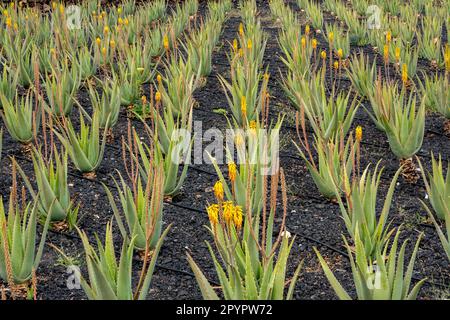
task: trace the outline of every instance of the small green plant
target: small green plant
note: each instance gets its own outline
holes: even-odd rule
[[[419,159],[418,160],[427,193],[431,204],[437,217],[441,220],[446,220],[448,215],[450,212],[450,162],[447,167],[447,172],[444,177],[443,163],[440,154],[439,159],[435,159],[434,155],[432,153],[431,157],[432,171],[430,172],[425,171],[423,166]]]
[[[192,149],[193,141],[185,136],[186,131],[181,130],[176,134],[172,134],[167,146],[167,151],[165,154],[158,143],[158,136],[154,136],[150,138],[151,144],[149,145],[142,141],[134,129],[129,134],[128,144],[124,145],[124,152],[129,151],[131,163],[136,163],[139,171],[143,179],[147,180],[150,172],[152,172],[152,167],[154,163],[161,163],[164,169],[164,196],[173,196],[178,194],[186,178]],[[179,172],[180,166],[182,166],[181,172]]]
[[[97,235],[97,251],[89,242],[88,237],[84,231],[78,231],[82,240],[85,253],[88,272],[88,279],[81,277],[81,285],[89,300],[144,300],[148,294],[157,258],[164,239],[170,228],[170,226],[164,231],[157,244],[153,252],[146,250],[144,258],[144,263],[139,276],[139,281],[133,292],[132,276],[133,272],[132,264],[133,260],[134,239],[123,241],[122,248],[119,260],[117,260],[115,253],[111,223],[107,223],[104,244],[103,246]]]
[[[352,123],[359,106],[355,97],[350,103],[350,91],[346,94],[340,93],[327,98],[324,79],[320,76],[312,76],[312,78],[305,78],[299,79],[296,85],[299,88],[290,88],[289,92],[294,98],[294,103],[301,113],[306,115],[309,122],[314,131],[315,135],[321,139],[328,140],[332,140],[339,135],[341,130],[346,135]]]
[[[16,98],[11,100],[1,93],[0,98],[3,108],[1,111],[2,118],[9,133],[14,140],[26,145],[32,142],[35,137],[35,135],[39,128],[40,122],[40,110],[35,110],[30,92],[28,92],[26,96],[19,98],[16,92]]]
[[[73,63],[75,63],[80,71],[80,77],[82,81],[87,80],[95,75],[97,71],[100,62],[99,51],[91,50],[87,47],[84,47],[79,49],[73,59]]]
[[[112,208],[119,228],[123,238],[130,239],[134,239],[134,245],[137,250],[144,251],[149,246],[154,249],[161,235],[162,224],[162,220],[164,176],[162,165],[154,165],[153,171],[149,174],[145,185],[142,184],[142,180],[138,172],[136,173],[137,177],[130,177],[132,181],[131,189],[120,174],[120,184],[115,180],[115,184],[119,192],[120,203],[122,210],[119,210],[110,189],[103,185],[106,192]],[[125,219],[126,227],[120,213],[122,211]],[[150,232],[151,238],[147,236]]]
[[[424,73],[424,81],[419,81],[419,88],[420,86],[421,95],[425,101],[425,107],[429,110],[436,112],[442,115],[448,119],[450,119],[450,93],[448,89],[449,87],[449,81],[448,77],[444,76],[438,76],[430,77]]]
[[[63,65],[61,71],[53,67],[51,75],[47,75],[44,83],[49,103],[47,108],[50,113],[58,117],[69,115],[71,113],[80,84],[80,77],[79,70],[74,64],[70,68],[67,63]]]
[[[4,63],[2,67],[3,67],[3,71],[2,76],[0,80],[0,94],[1,96],[5,96],[9,101],[13,100],[16,94],[16,89],[18,85],[18,72],[13,73],[13,72],[9,70],[7,65]],[[1,102],[0,107],[3,107]]]
[[[13,168],[13,186],[10,194],[9,205],[7,215],[4,207],[2,197],[0,197],[0,278],[14,289],[14,286],[23,284],[30,280],[34,271],[38,268],[42,255],[50,219],[47,218],[44,225],[37,250],[36,250],[38,202],[29,203],[24,199],[20,205],[17,196],[17,187],[15,183],[15,172]]]
[[[67,154],[59,155],[55,147],[53,151],[50,159],[46,159],[39,150],[34,150],[32,158],[37,188],[36,192],[26,174],[18,164],[17,166],[18,170],[28,189],[33,198],[39,203],[38,208],[40,213],[44,218],[50,215],[50,221],[58,223],[65,222],[70,230],[76,225],[78,217],[79,206],[75,205],[71,198],[67,180]]]
[[[381,119],[384,128],[388,138],[390,147],[393,153],[400,159],[408,159],[418,152],[422,145],[425,127],[425,106],[423,102],[421,102],[416,113],[416,97],[412,92],[407,99],[402,97],[407,94],[402,91],[399,100],[403,101],[404,100],[406,104],[403,107],[400,103],[399,108],[392,109],[392,116],[388,118],[383,115]]]
[[[316,30],[321,30],[323,26],[323,14],[319,4],[318,4],[313,1],[309,0],[310,1],[306,1],[306,7],[304,7],[307,14],[308,19]],[[298,0],[299,6],[301,5],[302,0]]]
[[[376,64],[374,60],[372,64],[369,63],[369,58],[366,58],[362,51],[358,56],[354,55],[350,61],[347,73],[351,81],[353,86],[357,91],[362,98],[368,98],[374,94],[374,85],[376,77]]]
[[[326,140],[318,136],[314,135],[314,148],[317,154],[317,164],[312,152],[311,147],[308,141],[304,113],[300,113],[300,118],[297,112],[296,121],[297,131],[299,136],[300,146],[294,143],[301,157],[306,163],[306,165],[320,193],[326,198],[333,199],[339,196],[336,192],[335,184],[339,190],[344,190],[343,185],[345,181],[344,177],[351,175],[360,143],[360,138],[357,134],[356,142],[351,135],[345,143],[342,132],[331,139]],[[299,127],[301,126],[301,133]]]
[[[197,81],[199,77],[199,71],[193,70],[190,64],[181,57],[177,58],[173,56],[170,63],[166,65],[166,70],[165,77],[157,76],[157,87],[161,100],[162,106],[166,109],[170,109],[173,116],[176,118],[186,119],[194,103],[193,97],[193,93],[197,85]]]
[[[447,211],[445,216],[444,218],[445,228],[447,235],[445,235],[443,230],[438,223],[434,217],[431,211],[425,203],[421,200],[420,201],[427,212],[434,225],[437,232],[443,248],[450,262],[450,210]]]
[[[64,121],[59,131],[54,131],[56,135],[64,146],[77,170],[85,174],[90,174],[92,175],[102,162],[106,141],[106,129],[103,135],[103,139],[101,141],[100,132],[100,123],[98,114],[93,114],[91,126],[85,123],[85,119],[80,112],[80,131],[77,133],[74,128],[72,123],[69,119]]]
[[[118,120],[121,105],[120,90],[119,85],[112,81],[101,81],[101,96],[98,92],[92,85],[89,85],[89,91],[90,99],[94,112],[98,114],[99,118],[100,128],[106,128],[107,123],[110,129],[115,126]]]
[[[139,74],[140,72],[138,66],[133,62],[130,67],[125,63],[118,63],[118,72],[113,72],[113,82],[119,86],[120,90],[121,105],[127,106],[131,106],[138,102],[141,97],[141,90],[142,80]]]
[[[401,231],[400,227],[395,236],[390,249],[388,253],[389,243],[376,251],[376,260],[372,260],[370,257],[366,256],[363,242],[357,232],[355,235],[355,247],[354,251],[345,238],[343,238],[345,243],[350,260],[354,284],[358,300],[415,300],[423,284],[426,279],[419,280],[411,290],[410,289],[414,265],[420,242],[422,235],[418,238],[406,270],[404,264],[406,247],[408,240],[404,241],[398,252],[398,242]],[[342,300],[351,300],[352,298],[341,285],[332,272],[324,259],[316,248],[314,249],[326,276],[337,296]]]
[[[236,59],[231,68],[231,82],[229,82],[219,75],[219,80],[226,95],[229,106],[236,122],[242,127],[249,121],[255,120],[262,111],[267,100],[269,76],[266,72],[263,76],[256,63],[242,63],[237,60]]]
[[[343,178],[348,181],[343,184],[347,206],[346,207],[340,197],[337,198],[346,227],[348,232],[354,241],[356,241],[355,236],[358,232],[365,251],[365,255],[373,260],[376,260],[376,253],[378,248],[383,248],[393,231],[388,231],[385,227],[388,222],[388,217],[397,180],[401,170],[399,169],[392,180],[380,214],[377,214],[377,195],[383,168],[378,172],[378,163],[373,173],[370,173],[368,166],[359,178],[352,178],[351,183],[349,176]],[[337,188],[336,193],[340,193]]]

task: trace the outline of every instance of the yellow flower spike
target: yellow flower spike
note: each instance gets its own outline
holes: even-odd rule
[[[118,24],[121,25],[123,24],[123,19],[119,17],[118,20]]]
[[[335,67],[333,68],[337,70],[339,67],[339,62],[338,61],[334,61],[333,67]]]
[[[334,32],[331,31],[328,35],[329,42],[332,43],[333,43],[334,39]]]
[[[103,56],[106,56],[107,52],[107,51],[106,47],[102,47],[101,52]]]
[[[162,83],[162,77],[159,73],[157,76],[157,81],[160,86]]]
[[[243,137],[239,132],[237,135],[236,133],[235,139],[235,143],[237,147],[239,147],[243,146],[245,142]]]
[[[241,98],[241,111],[243,118],[246,118],[247,110],[246,98],[247,97],[243,96]]]
[[[252,48],[252,40],[250,39],[248,39],[247,43],[247,47],[250,51]]]
[[[243,49],[241,47],[239,50],[239,57],[243,57],[244,53]]]
[[[155,98],[156,102],[160,102],[161,100],[161,94],[158,90],[155,95]]]
[[[122,13],[122,9],[120,6],[117,10],[117,13],[120,14]]]
[[[234,52],[237,52],[238,50],[238,43],[237,39],[234,39],[233,42],[233,48]]]
[[[257,124],[256,120],[251,120],[249,123],[249,128],[252,130],[256,130]]]
[[[208,205],[207,210],[208,216],[210,221],[212,225],[216,225],[218,222],[218,217],[219,207],[217,204],[213,204],[209,206]]]
[[[114,40],[110,40],[110,47],[113,48],[115,47],[115,41]]]
[[[310,31],[310,27],[308,23],[305,27],[305,34],[308,35],[309,35]]]
[[[8,10],[4,9],[6,10],[3,10],[2,14],[4,15],[2,16],[8,17],[9,13],[8,15]]]
[[[224,197],[224,191],[223,186],[221,181],[220,180],[216,182],[213,188],[214,192],[214,193],[216,197],[219,201],[223,201]]]
[[[401,51],[399,47],[396,47],[395,50],[395,58],[398,63],[400,59],[400,55]]]
[[[237,171],[236,164],[234,162],[230,162],[228,165],[229,177],[230,181],[233,182],[236,180],[236,175]]]
[[[63,4],[60,4],[59,9],[60,14],[64,14],[65,9]]]
[[[306,41],[305,37],[302,37],[301,39],[301,43],[302,49],[305,49],[306,47]]]
[[[322,50],[321,53],[322,60],[323,58],[325,61],[327,54],[326,56],[326,51],[324,50]]]
[[[165,34],[163,40],[163,45],[165,50],[168,51],[169,49],[169,39],[167,35],[168,34]]]
[[[144,106],[147,102],[147,98],[144,94],[141,98],[141,101]]]
[[[101,43],[101,40],[98,36],[96,39],[96,43],[99,47]]]
[[[356,127],[355,132],[356,139],[359,143],[362,139],[363,131],[361,126],[357,126],[357,129]]]
[[[8,17],[5,22],[5,23],[8,28],[12,26],[12,22],[11,18]]]
[[[128,26],[129,22],[128,18],[125,18],[124,21],[124,25],[127,26]]]
[[[242,226],[243,218],[243,211],[241,206],[235,206],[234,210],[233,221],[237,229],[240,230]]]
[[[265,81],[268,81],[270,77],[270,76],[266,71],[266,74],[265,72],[263,76]]]
[[[225,201],[223,204],[222,208],[223,210],[223,215],[224,219],[227,224],[231,222],[234,216],[235,208],[232,202],[230,201]]]
[[[243,23],[240,23],[239,28],[239,32],[240,36],[243,36],[244,34],[244,27]]]
[[[444,56],[444,60],[446,71],[450,71],[450,46],[447,44],[445,48]]]
[[[406,84],[408,80],[408,73],[407,66],[408,65],[404,64],[402,66],[402,81],[406,86]]]
[[[53,10],[57,8],[57,3],[56,2],[52,2],[52,8]]]
[[[384,52],[383,50],[384,55],[384,59],[386,63],[389,61],[389,47],[388,45],[384,45]]]
[[[342,59],[343,55],[343,51],[340,47],[337,52],[337,55],[339,59]]]
[[[314,39],[312,39],[312,48],[315,49],[317,48],[317,41],[314,37]]]
[[[103,30],[103,32],[105,35],[109,33],[109,27],[107,26],[105,26]]]
[[[386,41],[389,45],[390,43],[392,38],[391,33],[390,31],[387,31],[386,36]]]

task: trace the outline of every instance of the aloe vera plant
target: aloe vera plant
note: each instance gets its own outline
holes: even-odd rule
[[[350,103],[350,93],[345,94],[340,93],[335,96],[327,97],[323,78],[319,76],[315,77],[299,79],[297,84],[299,89],[290,90],[295,106],[303,113],[305,113],[314,131],[315,135],[325,140],[334,139],[342,130],[344,135],[346,135],[351,125],[359,106],[355,97]]]
[[[0,98],[3,108],[1,114],[7,129],[13,139],[23,144],[29,144],[35,137],[35,133],[38,131],[40,123],[40,110],[35,110],[30,92],[28,92],[26,96],[19,99],[18,95],[16,93],[16,98],[11,100],[1,93]]]
[[[297,148],[300,155],[306,163],[306,165],[320,193],[327,198],[332,199],[341,196],[336,192],[343,190],[344,177],[352,174],[357,147],[359,149],[359,140],[354,141],[351,137],[345,142],[342,134],[335,137],[334,139],[327,141],[320,137],[314,136],[314,147],[317,154],[317,164],[313,157],[311,148],[307,139],[304,116],[302,116],[301,124],[303,133],[303,138],[299,136],[300,146],[293,142]],[[334,185],[338,186],[337,190]]]
[[[411,93],[406,103],[406,105],[393,111],[393,115],[390,119],[382,118],[382,122],[386,132],[392,152],[400,159],[408,159],[420,150],[423,141],[425,126],[425,106],[422,100],[416,113],[416,97]]]
[[[0,278],[11,286],[22,284],[30,280],[34,271],[38,268],[42,255],[50,219],[46,219],[37,249],[36,251],[37,235],[37,225],[38,203],[26,203],[21,207],[17,200],[16,195],[17,190],[13,190],[10,195],[9,208],[6,215],[2,197],[0,197],[0,225],[1,229],[0,236]]]
[[[349,64],[347,71],[347,73],[351,81],[353,86],[362,97],[367,98],[373,95],[375,78],[376,78],[376,65],[375,61],[370,65],[368,57],[367,60],[362,52],[358,56],[354,55]]]
[[[0,95],[5,96],[5,98],[12,101],[16,94],[16,90],[18,83],[18,72],[12,72],[4,62],[3,65],[3,71],[2,76],[0,80]],[[2,107],[2,103],[0,103],[1,108]]]
[[[49,102],[47,109],[54,115],[59,117],[61,116],[65,116],[71,113],[79,86],[80,86],[80,76],[78,67],[75,65],[69,68],[68,64],[64,64],[61,71],[53,68],[51,75],[47,75],[46,80],[44,84]]]
[[[18,170],[28,189],[31,195],[39,204],[38,208],[40,213],[45,217],[50,216],[50,222],[66,222],[70,230],[76,225],[78,216],[79,207],[71,199],[70,193],[67,180],[67,154],[60,155],[56,149],[52,152],[52,157],[46,160],[39,150],[34,150],[32,157],[33,164],[37,188],[37,191],[35,191],[28,177],[19,165],[17,165]]]
[[[440,154],[437,160],[432,153],[431,160],[432,170],[429,172],[425,171],[419,159],[418,160],[427,193],[433,209],[439,219],[446,221],[450,212],[450,162],[447,166],[447,172],[444,177],[443,163]]]
[[[426,204],[421,200],[420,201],[427,212],[427,213],[434,225],[437,232],[443,248],[450,262],[450,210],[449,210],[445,213],[444,220],[444,222],[445,230],[447,234],[446,236],[443,230],[434,217],[433,214]]]
[[[77,134],[70,120],[65,121],[59,132],[55,130],[56,135],[64,146],[77,170],[83,173],[93,173],[98,168],[102,161],[106,142],[106,129],[103,135],[103,140],[100,136],[100,123],[98,114],[93,114],[91,126],[85,123],[84,116],[80,112],[80,130]]]
[[[139,137],[135,131],[130,135],[126,150],[130,152],[132,162],[138,163],[138,169],[143,179],[147,180],[154,164],[159,163],[164,169],[164,196],[173,196],[178,194],[186,178],[192,150],[193,140],[190,140],[190,134],[184,136],[185,131],[180,130],[177,134],[171,135],[170,140],[167,146],[167,152],[164,152],[158,142],[158,136],[153,137],[150,144],[143,142]]]
[[[270,208],[266,210],[260,215],[253,216],[250,212],[231,201],[224,202],[219,188],[215,187],[217,204],[210,205],[207,210],[210,222],[209,230],[213,238],[217,250],[223,263],[219,259],[211,245],[207,243],[220,283],[221,292],[226,300],[273,300],[292,299],[296,283],[303,263],[299,263],[290,281],[286,281],[289,256],[295,239],[290,240],[284,224],[286,213],[286,192],[283,170],[272,176],[271,185],[277,189],[279,176],[281,177],[283,200],[283,223],[278,236],[272,236],[277,203],[276,193],[270,197]],[[188,261],[195,275],[204,299],[209,300],[218,300],[219,297],[216,292],[192,257],[188,253]],[[288,290],[284,289],[289,282]]]
[[[99,117],[100,128],[106,128],[107,123],[110,129],[115,126],[118,120],[121,105],[120,90],[119,85],[112,81],[105,81],[101,83],[101,96],[98,92],[92,85],[89,85],[89,92],[91,103],[93,107],[95,113],[98,113]]]
[[[119,192],[120,203],[122,210],[120,211],[117,206],[111,191],[104,184],[104,188],[106,192],[112,208],[119,228],[123,238],[134,239],[134,245],[137,250],[143,251],[149,246],[154,249],[161,235],[163,208],[163,202],[164,172],[162,166],[155,165],[153,171],[149,174],[145,185],[142,184],[142,180],[140,176],[133,180],[133,185],[131,189],[120,174],[120,184],[115,180],[115,184]],[[120,212],[122,212],[126,223],[126,227],[122,219]],[[146,234],[151,231],[152,236],[149,239]],[[149,226],[153,230],[148,230]]]
[[[97,235],[97,250],[89,243],[89,239],[84,231],[78,231],[82,240],[85,253],[88,272],[88,278],[81,277],[81,285],[89,300],[145,300],[148,294],[157,258],[163,242],[170,228],[170,226],[165,230],[159,239],[153,252],[146,251],[144,263],[140,273],[138,284],[133,291],[132,277],[133,273],[132,266],[133,259],[134,239],[123,241],[122,248],[119,260],[117,260],[115,252],[112,231],[112,224],[108,223],[106,227],[104,246]],[[147,254],[151,255],[150,259]]]
[[[346,207],[340,197],[337,198],[344,221],[348,232],[354,241],[355,241],[357,231],[365,251],[365,255],[373,260],[376,260],[376,253],[378,248],[383,248],[393,231],[389,231],[386,227],[388,224],[388,216],[392,202],[392,198],[401,169],[398,170],[392,180],[380,214],[377,214],[377,194],[383,169],[378,171],[378,163],[373,173],[370,172],[368,166],[364,171],[360,177],[344,183],[345,195],[347,205]],[[349,181],[349,176],[343,178]],[[336,193],[340,192],[336,189]]]
[[[415,300],[426,278],[417,282],[410,290],[414,265],[420,242],[422,235],[417,240],[412,254],[406,270],[404,264],[406,247],[408,240],[404,241],[399,251],[398,250],[400,232],[400,228],[395,236],[389,251],[388,250],[389,243],[376,251],[376,262],[366,255],[363,242],[358,233],[355,234],[355,254],[345,238],[344,240],[350,260],[354,284],[358,300]],[[336,278],[325,261],[316,248],[314,248],[320,263],[328,280],[339,299],[344,300],[351,300],[352,298]]]
[[[266,73],[262,76],[257,64],[247,64],[237,62],[232,63],[231,74],[231,82],[229,82],[219,75],[219,80],[226,95],[228,104],[237,123],[242,126],[248,121],[255,120],[264,108],[267,97],[269,75]]]
[[[446,119],[450,119],[450,94],[448,89],[450,84],[448,77],[444,76],[440,76],[430,77],[424,73],[424,81],[419,81],[419,85],[421,94],[424,98],[425,102],[425,107],[428,109],[443,115]]]

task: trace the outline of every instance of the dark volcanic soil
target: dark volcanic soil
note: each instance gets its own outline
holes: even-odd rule
[[[295,299],[336,299],[335,295],[325,277],[312,248],[317,247],[346,289],[352,292],[352,280],[348,260],[343,254],[342,234],[347,235],[337,206],[320,196],[303,162],[299,158],[291,140],[296,138],[293,117],[295,110],[289,103],[280,85],[280,72],[285,73],[286,69],[278,57],[282,54],[277,41],[278,27],[271,17],[267,1],[258,1],[262,25],[268,35],[268,43],[265,55],[265,64],[269,66],[271,95],[271,115],[283,111],[286,115],[281,142],[281,163],[286,173],[289,199],[287,230],[298,235],[291,254],[289,269],[290,275],[300,260],[304,259],[305,263],[295,294]],[[213,167],[206,164],[191,166],[181,194],[164,205],[164,226],[172,224],[172,228],[163,245],[149,295],[149,299],[201,299],[200,292],[186,260],[186,252],[190,252],[210,280],[217,281],[215,272],[205,242],[212,240],[204,226],[208,221],[204,209],[208,200],[212,201],[211,187],[216,180]],[[417,198],[425,199],[425,190],[421,181],[416,185],[409,185],[400,177],[390,215],[396,225],[404,224],[403,238],[410,238],[413,242],[422,231],[424,235],[418,255],[414,275],[417,280],[427,276],[428,280],[420,294],[421,299],[445,298],[450,294],[450,272],[449,263],[442,248],[435,230],[430,224]],[[108,145],[96,182],[83,179],[75,170],[70,169],[71,192],[81,204],[80,213],[83,217],[79,226],[94,240],[94,232],[103,237],[106,223],[112,219],[112,211],[100,182],[112,185],[110,175],[117,176],[115,170],[123,171],[122,154],[119,145],[121,135],[126,134],[128,120],[124,111],[114,131],[115,143]],[[202,121],[203,130],[213,127],[226,128],[225,117],[213,112],[214,109],[228,109],[225,96],[217,78],[218,74],[228,74],[229,65],[226,54],[230,43],[236,36],[240,19],[237,13],[233,12],[225,23],[221,40],[213,56],[213,71],[204,87],[200,88],[194,95],[198,105],[194,112],[194,121]],[[379,204],[380,209],[391,178],[398,167],[398,161],[390,151],[386,138],[383,133],[378,131],[361,107],[353,124],[364,126],[364,142],[362,150],[362,168],[370,163],[374,165],[381,159],[385,169]],[[67,285],[68,275],[58,253],[47,244],[38,272],[38,299],[87,299],[82,290],[68,290]],[[443,118],[430,114],[427,118],[424,144],[418,155],[428,168],[430,163],[429,152],[440,153],[446,162],[450,154],[450,140],[441,134]],[[19,145],[4,133],[4,151],[1,163],[0,195],[4,198],[8,198],[11,182],[9,156],[16,156],[20,165],[33,177],[32,166],[22,153]],[[83,264],[84,258],[81,242],[75,232],[65,233],[50,232],[46,241],[63,250],[67,255],[76,260],[85,272]],[[79,102],[89,111],[89,98],[85,88],[79,91]],[[350,82],[342,75],[339,90],[349,90]],[[362,49],[373,59],[378,58],[371,48],[351,48],[355,52]],[[204,14],[206,5],[202,0],[200,12]],[[141,124],[134,120],[134,124],[142,134]],[[115,235],[118,244],[121,236],[116,228]],[[335,19],[330,15],[325,15],[326,22]],[[319,38],[322,48],[326,46],[324,40]],[[137,262],[134,268],[137,274],[140,266]],[[298,7],[292,3],[292,8],[298,11]],[[74,110],[73,115],[77,117],[78,111]],[[1,119],[0,127],[5,127]],[[411,250],[411,244],[408,248],[408,255]]]

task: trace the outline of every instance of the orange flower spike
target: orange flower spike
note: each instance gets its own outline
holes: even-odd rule
[[[357,126],[357,129],[356,127],[355,132],[356,139],[359,143],[362,139],[363,133],[363,130],[361,126]]]
[[[237,170],[236,164],[234,162],[230,162],[228,165],[229,177],[230,181],[233,182],[236,180]]]
[[[216,225],[218,222],[218,217],[219,207],[217,204],[213,204],[209,206],[208,205],[207,210],[208,216],[210,221],[212,225]]]
[[[216,197],[219,201],[223,201],[224,197],[224,190],[223,185],[221,181],[217,181],[213,187],[214,193]]]

